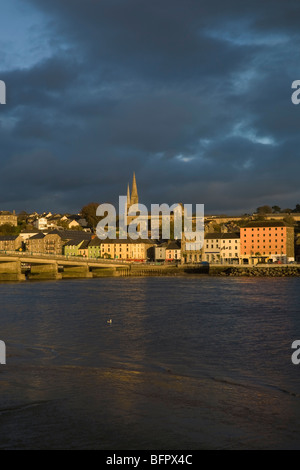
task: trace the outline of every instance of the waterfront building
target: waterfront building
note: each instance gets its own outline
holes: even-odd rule
[[[154,247],[154,260],[158,262],[164,262],[166,259],[166,248],[168,244],[168,242],[164,242],[160,244],[159,244]]]
[[[43,233],[39,233],[31,237],[26,240],[26,251],[30,252],[31,253],[44,253],[44,240],[45,236]]]
[[[61,236],[55,232],[51,232],[47,234],[39,233],[29,238],[26,242],[26,248],[28,252],[35,253],[51,255],[62,255],[63,241]]]
[[[183,232],[182,234],[181,247],[181,263],[183,264],[187,263],[188,264],[196,264],[202,262],[203,248],[200,243],[195,243],[195,241],[186,239],[186,238]]]
[[[63,254],[66,256],[78,256],[79,254],[79,247],[82,245],[83,241],[84,240],[71,240],[67,242],[66,242],[63,247]]]
[[[91,258],[97,258],[101,257],[101,246],[102,240],[101,240],[97,237],[95,237],[95,238],[91,240],[88,246],[88,257]]]
[[[56,233],[51,233],[51,232],[44,236],[44,253],[50,255],[61,255],[62,253],[62,249],[63,245],[62,238]]]
[[[88,258],[88,248],[90,241],[88,240],[84,240],[80,245],[78,248],[78,255],[84,257],[84,258]]]
[[[214,263],[231,264],[239,264],[240,260],[240,234],[235,232],[233,233],[228,232],[224,233],[206,233],[204,238],[203,255],[203,261],[205,261],[214,264]]]
[[[1,252],[22,250],[22,238],[18,235],[11,235],[9,236],[0,236],[0,250]]]
[[[177,261],[181,260],[181,246],[179,241],[173,240],[175,241],[170,241],[168,242],[166,247],[165,248],[165,261],[171,262],[172,261]]]
[[[241,256],[244,263],[251,264],[256,264],[260,262],[276,262],[287,263],[295,260],[294,228],[283,221],[273,221],[261,221],[251,222],[241,228]]]
[[[154,250],[155,242],[148,240],[134,240],[127,238],[129,239],[123,240],[118,239],[112,240],[107,239],[101,241],[101,257],[103,258],[116,259],[130,261],[136,261],[143,262],[154,259]]]

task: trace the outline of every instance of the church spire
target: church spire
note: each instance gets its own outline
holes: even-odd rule
[[[130,203],[130,189],[129,184],[128,182],[127,189],[127,204],[129,207]]]
[[[130,206],[130,189],[129,184],[128,182],[127,189],[127,214]]]
[[[133,178],[132,189],[131,196],[130,205],[137,204],[138,204],[138,194],[136,180],[135,173],[133,173]]]

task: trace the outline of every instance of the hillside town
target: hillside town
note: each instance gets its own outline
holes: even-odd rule
[[[261,206],[256,213],[238,216],[214,215],[204,215],[204,242],[201,249],[195,250],[187,246],[188,242],[184,237],[180,240],[172,238],[166,240],[138,239],[99,239],[96,233],[97,220],[96,211],[97,203],[86,206],[77,214],[35,213],[0,211],[0,252],[26,252],[30,254],[59,255],[89,259],[112,259],[122,261],[140,263],[158,263],[195,264],[199,263],[241,265],[254,265],[264,263],[288,264],[300,262],[300,208],[298,204],[295,210],[282,211],[278,206],[271,207]],[[139,201],[135,175],[133,175],[132,189],[127,189],[128,208]]]

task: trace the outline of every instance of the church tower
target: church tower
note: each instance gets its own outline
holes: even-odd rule
[[[127,222],[128,224],[137,217],[136,216],[136,215],[129,216],[128,213],[129,208],[133,205],[136,204],[138,204],[138,194],[136,180],[135,173],[133,173],[133,177],[131,195],[130,194],[130,188],[128,184],[127,191]]]
[[[131,194],[130,205],[137,204],[138,204],[138,194],[136,180],[135,173],[133,173],[132,191]]]
[[[129,184],[128,182],[127,191],[127,201],[126,210],[126,214],[128,214],[128,211],[131,204],[130,201],[130,189]]]

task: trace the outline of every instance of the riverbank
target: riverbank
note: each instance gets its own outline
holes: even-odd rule
[[[58,261],[45,260],[45,262],[37,264],[33,263],[29,265],[28,263],[22,267],[20,261],[7,261],[0,264],[0,282],[11,281],[57,280],[66,279],[92,278],[115,277],[131,277],[158,276],[171,277],[178,276],[205,275],[218,277],[222,276],[235,277],[300,277],[300,265],[260,265],[256,266],[238,265],[218,265],[198,264],[173,265],[145,264],[102,265],[97,265],[87,262],[81,262],[77,264],[66,260],[63,265]]]
[[[294,265],[262,265],[260,266],[211,266],[209,270],[209,274],[213,276],[225,276],[242,277],[240,276],[249,277],[296,277],[300,276],[300,266]]]

